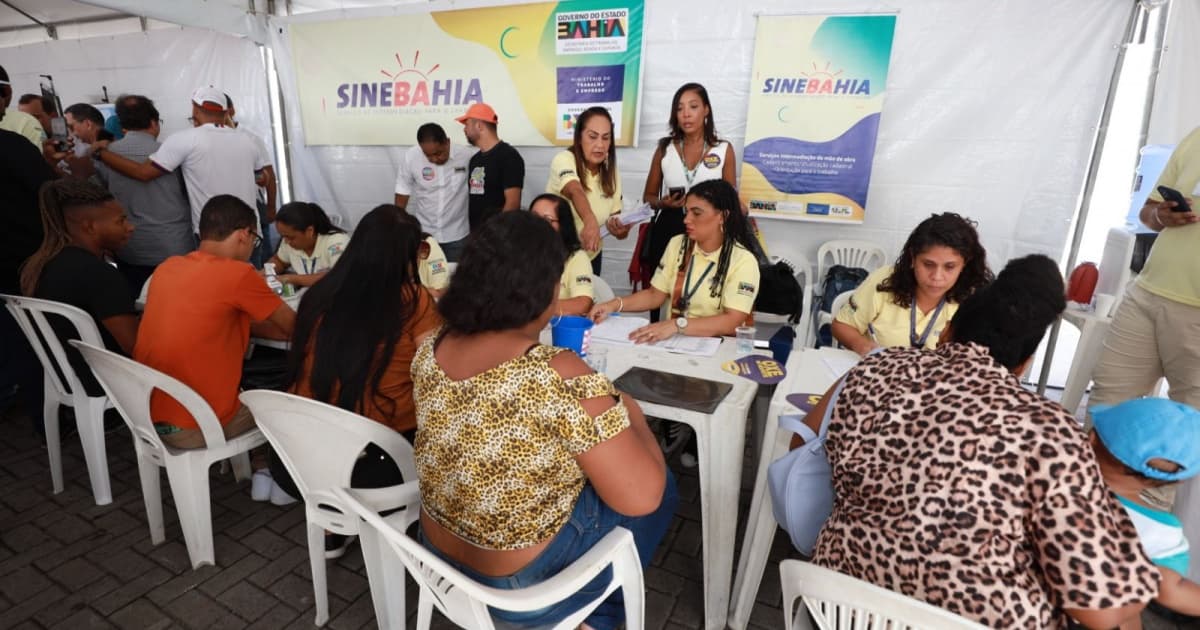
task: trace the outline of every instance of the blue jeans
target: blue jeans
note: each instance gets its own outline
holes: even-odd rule
[[[464,237],[456,241],[447,242],[443,243],[439,243],[448,262],[458,263],[466,243],[467,237]]]
[[[655,512],[641,517],[629,517],[616,512],[603,502],[590,484],[585,485],[568,520],[539,556],[515,574],[501,577],[484,576],[444,555],[421,535],[421,542],[426,548],[478,583],[501,589],[516,589],[536,585],[556,575],[564,568],[579,558],[617,526],[631,530],[643,568],[649,564],[673,517],[678,503],[676,482],[669,468],[666,472],[666,484],[659,507]],[[495,619],[530,627],[556,624],[599,596],[612,580],[612,568],[608,567],[575,594],[547,608],[530,612],[511,612],[490,608]],[[613,630],[624,622],[623,592],[617,589],[584,621],[596,630]]]

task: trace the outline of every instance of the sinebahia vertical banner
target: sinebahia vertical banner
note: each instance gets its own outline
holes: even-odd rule
[[[753,215],[762,217],[852,223],[863,221],[879,123],[884,97],[896,19],[896,14],[822,15],[762,16],[758,18],[740,192]]]
[[[644,0],[571,0],[331,21],[295,21],[288,27],[306,145],[414,145],[417,128],[428,121],[441,124],[448,133],[458,133],[455,119],[473,103],[486,102],[497,111],[500,137],[514,145],[570,145],[576,115],[591,106],[607,107],[614,121],[616,144],[628,147],[636,142],[642,66]]]

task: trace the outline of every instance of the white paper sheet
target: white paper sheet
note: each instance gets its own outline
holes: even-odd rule
[[[822,353],[821,359],[831,376],[838,379],[856,365],[859,361],[859,357],[842,353],[830,354]]]
[[[621,224],[627,226],[643,222],[649,220],[653,215],[653,210],[648,203],[644,203],[629,211],[623,211],[615,215]],[[610,234],[606,224],[602,224],[600,229],[602,238],[608,237]]]
[[[634,346],[628,335],[635,330],[649,324],[649,319],[635,316],[613,316],[609,317],[591,329],[591,337],[593,341],[614,345]],[[715,355],[721,343],[721,338],[703,337],[691,337],[677,334],[660,342],[638,346],[644,348],[694,356],[710,357]]]

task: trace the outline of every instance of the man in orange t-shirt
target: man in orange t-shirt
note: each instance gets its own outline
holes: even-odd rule
[[[255,336],[287,340],[291,336],[296,314],[271,289],[247,261],[259,241],[257,216],[249,206],[233,195],[219,195],[210,199],[202,209],[199,225],[200,247],[190,254],[168,258],[153,274],[133,354],[136,360],[182,381],[207,401],[222,424],[227,439],[255,427],[251,414],[238,400],[243,359],[252,329]],[[200,448],[206,444],[194,418],[175,400],[156,390],[151,398],[151,414],[165,444],[178,448]]]

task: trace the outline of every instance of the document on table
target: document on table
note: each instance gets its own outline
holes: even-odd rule
[[[822,353],[821,359],[829,374],[835,378],[839,378],[845,374],[859,362],[859,357],[843,353],[829,354]]]
[[[629,338],[629,334],[635,330],[649,324],[649,320],[643,317],[615,316],[609,317],[592,328],[591,337],[593,341],[618,345],[636,345]],[[710,357],[715,355],[721,343],[721,338],[707,337],[691,337],[677,334],[665,340],[649,344],[642,344],[641,347],[694,356]]]

